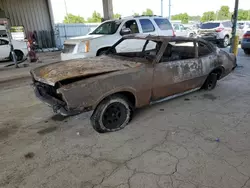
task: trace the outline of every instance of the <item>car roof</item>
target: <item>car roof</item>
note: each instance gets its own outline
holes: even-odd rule
[[[6,40],[9,41],[8,38],[4,37],[0,37],[0,39]]]
[[[168,19],[167,18],[160,16],[154,15],[150,16],[143,15],[139,16],[131,16],[125,17],[118,19],[113,19],[104,21],[106,22],[119,20],[124,21],[132,19],[144,18],[148,19],[153,18]]]
[[[127,39],[142,39],[146,40],[161,41],[165,41],[163,40],[171,42],[174,41],[185,41],[189,42],[200,41],[204,43],[206,43],[208,42],[200,38],[180,37],[182,36],[159,36],[147,34],[129,34],[131,35],[127,35],[122,38]]]

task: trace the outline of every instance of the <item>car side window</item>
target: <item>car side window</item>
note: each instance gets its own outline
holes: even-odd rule
[[[155,31],[155,28],[151,21],[148,19],[141,19],[139,20],[142,28],[143,33],[146,33]]]
[[[0,45],[7,45],[9,42],[5,40],[0,40]]]
[[[182,25],[180,25],[180,30],[183,30],[181,31],[185,30],[184,26]]]
[[[195,47],[196,43],[191,41],[174,41],[170,43],[169,43],[164,52],[162,57],[161,62],[177,61],[181,60],[192,59],[197,57]]]
[[[174,26],[174,30],[179,30],[179,25],[177,24],[172,25]]]
[[[207,45],[203,43],[199,42],[198,45],[198,56],[200,57],[205,56],[211,53],[211,51]]]
[[[137,26],[136,20],[130,20],[126,22],[123,26],[123,28],[129,28],[130,29],[132,34],[137,33],[139,33],[138,24]]]

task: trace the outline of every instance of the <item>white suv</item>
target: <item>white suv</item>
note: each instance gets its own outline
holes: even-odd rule
[[[133,16],[135,17],[130,17],[119,19],[113,20],[109,20],[102,23],[92,32],[85,36],[82,36],[69,39],[64,42],[64,48],[61,54],[61,59],[64,60],[80,58],[91,57],[97,56],[102,54],[110,48],[116,42],[124,35],[129,34],[134,34],[136,33],[167,36],[174,36],[175,34],[173,30],[172,26],[169,21],[165,18],[157,16]],[[132,43],[123,47],[130,49],[136,49],[137,46],[140,46],[140,44],[134,43],[131,40]]]

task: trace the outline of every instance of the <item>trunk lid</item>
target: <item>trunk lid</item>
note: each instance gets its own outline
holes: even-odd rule
[[[37,68],[31,71],[31,75],[33,76],[34,80],[47,84],[54,86],[57,82],[69,79],[78,78],[82,77],[84,80],[84,77],[88,77],[92,75],[94,76],[100,74],[106,73],[123,70],[131,68],[139,67],[142,63],[131,62],[133,61],[124,60],[108,56],[101,56],[97,57],[71,60],[59,62]]]

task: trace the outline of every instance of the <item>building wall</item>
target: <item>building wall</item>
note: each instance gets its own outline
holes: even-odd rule
[[[0,0],[0,9],[2,9],[9,20],[10,26],[24,26],[27,36],[29,32],[31,32],[36,31],[39,39],[39,46],[42,47],[52,47],[53,44],[49,44],[51,41],[47,44],[46,45],[47,41],[42,41],[45,40],[52,40],[53,36],[51,36],[53,33],[52,21],[51,20],[48,2],[48,0]]]

